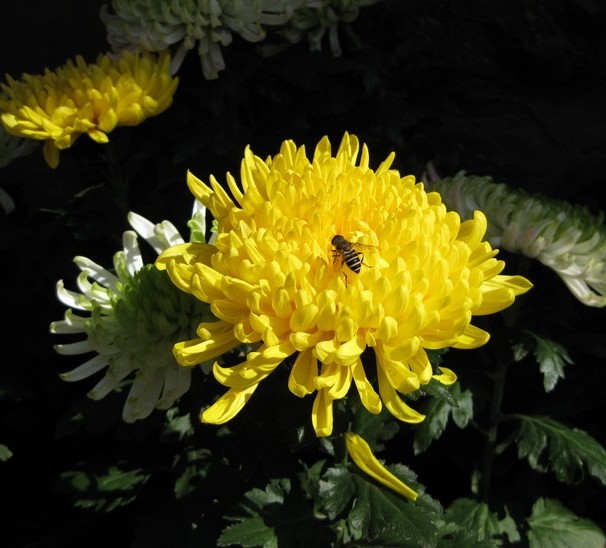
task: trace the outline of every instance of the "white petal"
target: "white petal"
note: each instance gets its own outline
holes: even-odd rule
[[[69,314],[70,310],[66,311],[65,320],[55,321],[50,324],[50,332],[54,334],[67,334],[86,333],[85,325],[87,319],[73,314]]]
[[[56,286],[57,296],[60,301],[67,306],[73,308],[90,311],[92,307],[89,300],[84,295],[65,289],[63,280],[59,280]]]
[[[132,231],[125,231],[123,235],[124,256],[126,261],[126,266],[128,273],[132,276],[137,272],[143,268],[144,264],[143,260],[137,240],[137,234]]]
[[[66,344],[60,344],[54,345],[55,351],[63,355],[76,355],[85,353],[90,352],[94,350],[91,346],[89,340],[87,340]]]
[[[117,277],[106,269],[86,257],[78,256],[73,259],[78,267],[90,277],[105,287],[110,288],[115,290],[117,281],[119,281]]]
[[[184,241],[176,227],[169,221],[165,220],[155,226],[155,232],[158,237],[159,244],[161,248],[159,252],[163,251],[169,247],[184,243]]]
[[[145,239],[154,236],[154,224],[150,221],[142,216],[134,212],[129,212],[127,217],[129,223],[134,230]]]
[[[161,398],[158,402],[156,406],[159,409],[167,409],[171,407],[177,399],[189,390],[191,383],[191,369],[189,368],[178,366],[176,363],[175,366],[167,368],[164,381],[164,385]]]
[[[88,396],[89,398],[97,401],[103,398],[113,390],[120,384],[121,380],[116,378],[105,376],[90,392],[89,390]]]
[[[153,373],[151,380],[146,374],[144,380],[142,375],[136,378],[131,389],[123,410],[123,418],[125,422],[130,423],[134,422],[138,419],[146,418],[153,410],[158,400],[163,383],[164,377],[164,370],[158,370]]]
[[[69,372],[61,374],[60,377],[64,380],[70,382],[78,381],[86,378],[96,373],[108,365],[108,360],[106,356],[100,355],[96,355],[96,356]]]

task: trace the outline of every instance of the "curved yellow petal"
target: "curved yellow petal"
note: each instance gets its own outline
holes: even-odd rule
[[[368,443],[360,436],[352,432],[345,433],[346,446],[349,454],[355,464],[365,473],[383,485],[411,500],[415,501],[418,497],[418,493],[413,490],[383,466],[374,455]]]
[[[222,396],[211,406],[202,412],[200,416],[200,420],[205,423],[218,424],[222,424],[234,418],[242,409],[257,388],[258,384],[254,384],[244,388],[232,388]]]

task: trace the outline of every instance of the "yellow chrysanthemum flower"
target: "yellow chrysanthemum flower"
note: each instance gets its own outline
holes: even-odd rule
[[[369,166],[369,154],[365,145],[357,162],[360,146],[356,136],[345,135],[335,157],[327,138],[321,139],[310,162],[303,147],[298,148],[291,140],[283,143],[279,154],[264,161],[247,148],[241,169],[242,190],[229,173],[227,181],[233,200],[212,176],[209,187],[190,173],[187,181],[194,195],[214,214],[219,232],[214,244],[188,243],[169,248],[158,258],[157,267],[167,270],[175,285],[208,303],[220,322],[199,324],[197,339],[178,343],[173,350],[180,365],[189,366],[212,359],[241,343],[260,344],[243,363],[230,368],[214,364],[213,373],[219,382],[230,389],[200,416],[204,422],[221,424],[236,416],[260,384],[285,358],[297,354],[287,383],[291,392],[300,397],[317,392],[311,418],[318,437],[332,434],[332,402],[345,396],[353,382],[367,411],[379,413],[383,405],[402,422],[418,423],[425,417],[407,405],[399,394],[413,393],[435,376],[425,349],[475,348],[487,342],[489,334],[471,324],[472,316],[497,312],[512,304],[515,297],[532,287],[524,277],[499,275],[505,264],[493,258],[497,252],[483,239],[487,219],[478,211],[472,220],[461,222],[458,213],[446,211],[438,193],[429,193],[411,176],[402,177],[391,167],[393,152],[374,172]],[[351,271],[331,243],[335,234],[367,246],[358,273]],[[376,392],[373,376],[360,357],[368,346],[376,355]],[[436,378],[445,384],[454,382],[455,374],[444,368]]]
[[[47,69],[43,75],[23,75],[19,81],[7,76],[8,85],[1,84],[6,96],[0,95],[0,118],[7,132],[13,135],[45,141],[44,156],[48,164],[54,168],[59,164],[59,151],[70,147],[81,134],[86,134],[98,143],[108,143],[107,134],[116,127],[137,125],[147,118],[161,113],[170,106],[179,80],[169,75],[170,57],[168,53],[157,56],[148,53],[136,54],[125,51],[116,56],[100,55],[95,64],[88,64],[79,56],[53,72]]]

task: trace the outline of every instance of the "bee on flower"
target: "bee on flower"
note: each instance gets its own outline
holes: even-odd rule
[[[290,391],[299,398],[315,393],[311,421],[318,436],[329,436],[333,429],[333,402],[346,396],[353,384],[365,409],[378,414],[384,406],[399,420],[416,424],[425,418],[402,398],[434,379],[445,384],[453,383],[457,376],[446,368],[434,371],[426,350],[454,347],[468,350],[486,344],[490,335],[472,324],[473,316],[500,312],[532,286],[524,277],[500,274],[505,265],[494,257],[497,252],[484,239],[487,219],[478,210],[470,220],[462,221],[456,212],[448,211],[436,192],[426,192],[423,184],[391,168],[393,153],[375,169],[371,169],[369,151],[356,137],[346,133],[334,156],[328,138],[322,139],[309,159],[305,148],[285,140],[278,155],[262,160],[247,147],[242,164],[240,185],[230,173],[226,178],[231,197],[212,175],[208,185],[189,173],[188,184],[195,197],[208,208],[216,220],[217,234],[213,244],[183,243],[165,250],[156,262],[179,288],[208,304],[219,321],[200,323],[196,338],[179,342],[173,347],[176,358],[184,368],[215,359],[242,343],[255,347],[240,364],[227,368],[215,362],[212,374],[228,390],[200,415],[203,422],[221,425],[237,416],[262,382],[287,358],[293,359],[287,383]],[[334,251],[328,244],[335,236],[347,234],[354,240],[380,244],[372,268],[362,268],[347,285],[340,272],[333,269]],[[371,370],[360,358],[367,347],[375,351],[376,367]]]

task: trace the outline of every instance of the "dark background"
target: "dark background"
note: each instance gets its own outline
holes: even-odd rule
[[[369,145],[374,167],[393,149],[397,154],[396,167],[407,173],[421,174],[427,161],[433,161],[441,174],[450,175],[461,169],[521,188],[585,205],[596,213],[604,207],[606,195],[606,4],[589,0],[450,0],[404,0],[362,9],[350,32],[341,28],[342,58],[332,58],[326,40],[322,53],[309,53],[307,44],[299,43],[270,58],[259,57],[254,46],[237,39],[225,53],[227,68],[215,82],[204,81],[196,52],[190,52],[179,74],[180,82],[172,108],[135,128],[120,128],[111,133],[109,145],[100,146],[84,137],[62,154],[59,168],[49,169],[39,150],[0,171],[0,184],[16,201],[16,210],[0,218],[2,349],[0,368],[0,438],[15,454],[7,463],[1,463],[3,534],[8,534],[8,546],[66,546],[92,531],[99,547],[113,539],[120,524],[135,528],[127,512],[91,517],[73,509],[68,497],[56,491],[57,477],[67,464],[99,449],[89,436],[71,437],[58,426],[75,401],[80,401],[92,384],[65,385],[56,376],[82,361],[54,355],[47,324],[62,317],[64,308],[55,298],[55,280],[62,278],[74,290],[77,271],[71,260],[81,254],[109,267],[113,253],[119,249],[129,209],[158,222],[166,217],[183,229],[192,203],[184,182],[186,168],[205,180],[211,172],[221,180],[227,169],[237,175],[244,145],[250,144],[257,155],[275,154],[284,138],[312,146],[325,134],[336,144],[345,130],[356,134]],[[6,15],[0,18],[0,73],[15,77],[59,66],[79,53],[91,62],[108,48],[98,12],[102,1],[61,1],[50,3],[23,1],[1,8]],[[596,326],[604,319],[600,311],[586,310],[569,295],[560,297],[578,322]],[[597,419],[604,408],[583,415],[593,436],[604,438]],[[546,281],[541,296],[559,283],[552,273],[539,269]]]

